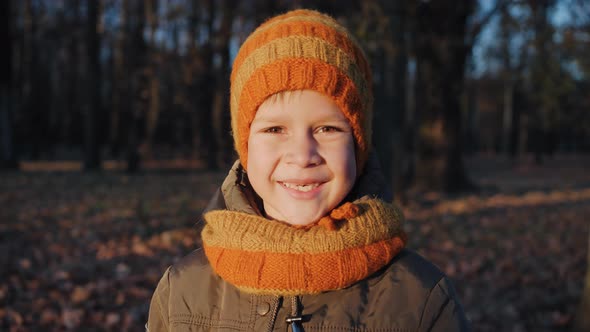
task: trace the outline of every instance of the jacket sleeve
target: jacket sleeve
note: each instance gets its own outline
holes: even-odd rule
[[[169,331],[169,326],[168,307],[170,290],[169,285],[169,274],[170,268],[168,268],[159,282],[151,300],[149,311],[148,323],[146,325],[146,331],[153,332],[160,332]]]
[[[466,332],[471,330],[470,325],[466,317],[461,304],[451,283],[446,277],[443,277],[431,291],[425,306],[418,331],[430,332],[455,331]]]

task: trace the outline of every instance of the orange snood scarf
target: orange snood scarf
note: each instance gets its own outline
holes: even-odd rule
[[[307,228],[297,228],[259,216],[240,212],[225,210],[212,211],[205,214],[206,225],[202,233],[203,243],[206,255],[214,271],[224,280],[246,292],[281,295],[295,295],[316,293],[344,288],[371,275],[390,262],[404,246],[406,241],[402,226],[403,217],[401,212],[392,205],[376,199],[365,199],[354,203],[358,208],[358,215],[341,221],[334,227],[326,227],[319,225]]]

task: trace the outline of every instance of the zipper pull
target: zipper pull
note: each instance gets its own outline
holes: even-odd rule
[[[290,327],[292,332],[302,332],[304,331],[302,325],[301,326],[302,317],[288,317],[286,320]]]

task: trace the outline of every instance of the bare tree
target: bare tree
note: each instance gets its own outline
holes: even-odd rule
[[[127,67],[126,70],[129,108],[127,110],[128,121],[126,147],[127,172],[134,173],[139,170],[141,161],[140,148],[141,138],[144,127],[142,123],[145,119],[145,112],[148,96],[145,92],[147,88],[148,84],[145,68],[146,44],[144,39],[145,19],[144,7],[145,5],[144,1],[136,0],[127,0],[127,9],[126,7],[127,15],[126,26],[129,38],[127,42],[125,55]]]
[[[158,12],[158,1],[154,0],[145,1],[145,14],[147,23],[149,27],[148,56],[148,63],[145,69],[148,81],[147,94],[149,98],[145,124],[145,134],[144,141],[142,145],[142,151],[144,156],[148,158],[152,158],[152,149],[154,137],[158,122],[160,111],[160,81],[158,73],[158,69],[160,61],[160,57],[155,38],[159,23],[157,12]]]
[[[375,147],[385,179],[390,184],[395,194],[396,199],[401,199],[404,192],[403,169],[404,160],[407,156],[405,149],[404,139],[406,104],[406,85],[407,55],[405,35],[406,28],[407,6],[407,1],[367,1],[362,3],[361,13],[356,20],[353,28],[363,41],[370,57],[374,76],[374,90],[375,98],[373,128],[373,137]]]
[[[190,98],[189,102],[193,133],[193,146],[200,151],[198,158],[206,161],[207,168],[212,169],[217,168],[218,144],[218,138],[215,131],[213,116],[215,111],[214,102],[216,96],[215,92],[223,77],[218,77],[214,66],[215,48],[217,37],[214,27],[215,20],[221,9],[217,8],[218,4],[214,1],[209,0],[203,1],[193,0],[190,19],[190,30],[191,40],[189,47],[191,56],[185,66],[185,75],[190,73],[190,78],[186,80],[187,96],[193,95],[195,91],[199,92],[196,98]],[[199,34],[207,36],[207,40],[197,45],[196,40]]]
[[[119,11],[120,25],[115,35],[112,49],[112,96],[110,116],[109,140],[109,144],[111,148],[111,152],[114,156],[118,156],[124,141],[122,136],[124,132],[122,128],[125,124],[122,120],[124,112],[129,107],[128,102],[128,88],[126,70],[126,47],[128,36],[127,25],[129,8],[128,0],[123,0],[120,4],[122,8]]]
[[[407,149],[408,146],[406,140],[408,127],[406,126],[407,120],[406,90],[407,70],[408,63],[406,33],[408,24],[406,19],[409,13],[409,7],[406,1],[385,1],[390,20],[392,35],[391,39],[394,46],[394,54],[391,66],[391,83],[387,84],[387,89],[391,98],[392,112],[392,117],[391,121],[393,137],[391,139],[392,143],[391,150],[392,156],[391,167],[391,178],[394,197],[397,201],[405,201],[404,196],[408,186],[407,175],[410,155]]]
[[[101,110],[101,94],[102,78],[99,58],[100,46],[99,22],[101,1],[88,1],[87,38],[87,49],[88,63],[87,73],[88,99],[86,103],[85,126],[85,141],[84,168],[87,170],[95,170],[101,168],[101,163],[99,137],[99,114]]]
[[[29,125],[24,132],[30,145],[32,158],[36,159],[40,157],[42,150],[43,140],[47,141],[44,137],[44,114],[40,114],[42,100],[40,83],[43,69],[40,65],[40,55],[37,51],[39,46],[38,44],[39,16],[40,9],[35,7],[31,0],[26,0],[23,5],[24,9],[23,25],[22,74],[21,110],[25,118]]]
[[[510,38],[512,34],[511,27],[513,25],[510,14],[507,8],[504,8],[501,12],[500,26],[501,32],[501,54],[503,70],[502,76],[503,82],[503,103],[502,126],[502,151],[507,154],[509,154],[510,147],[513,146],[511,140],[511,133],[513,129],[514,105],[514,99],[515,79],[511,61]]]
[[[420,187],[437,190],[452,191],[471,190],[474,186],[467,175],[463,161],[462,116],[460,99],[463,94],[465,66],[476,39],[482,28],[499,9],[507,5],[507,1],[498,1],[496,6],[474,23],[468,23],[475,11],[477,4],[475,0],[452,2],[438,1],[422,2],[416,3],[416,27],[414,45],[417,67],[415,92],[418,127],[416,177],[416,184]]]
[[[212,119],[213,135],[209,141],[209,168],[214,169],[224,164],[229,164],[229,157],[232,147],[227,133],[230,131],[229,126],[228,97],[230,69],[230,51],[229,47],[232,34],[232,26],[234,19],[235,9],[231,1],[225,0],[220,3],[221,21],[220,28],[213,37],[213,50],[220,59],[220,63],[215,69],[214,77],[216,82],[215,87],[212,107]],[[218,155],[213,154],[217,149]]]
[[[532,132],[530,134],[537,163],[541,163],[545,155],[551,155],[557,147],[557,135],[563,120],[564,105],[567,101],[568,97],[574,91],[575,85],[571,77],[564,71],[561,56],[561,49],[557,44],[554,37],[555,29],[550,20],[550,15],[557,2],[556,0],[528,0],[528,5],[531,11],[531,24],[533,36],[532,41],[532,52],[527,85],[531,109],[530,116]]]
[[[475,1],[463,1],[458,3],[422,2],[417,7],[417,38],[415,47],[417,62],[416,106],[419,113],[418,163],[416,167],[417,184],[423,187],[440,190],[462,190],[470,187],[470,182],[467,177],[462,161],[461,120],[459,97],[462,93],[464,68],[469,50],[463,42],[467,32],[467,20],[474,10]]]
[[[13,106],[12,83],[12,74],[13,40],[11,30],[12,28],[11,1],[2,1],[0,4],[0,20],[1,24],[0,33],[1,38],[5,41],[5,48],[2,54],[1,64],[3,68],[0,78],[0,165],[0,169],[14,169],[18,167],[14,141],[13,124]]]

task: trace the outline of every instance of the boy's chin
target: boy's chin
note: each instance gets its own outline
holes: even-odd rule
[[[293,211],[293,213],[283,213],[281,218],[273,218],[294,226],[307,226],[312,224],[320,220],[328,212],[324,213],[320,211],[313,213],[307,213],[302,215],[301,210],[297,211]]]
[[[298,219],[292,220],[294,219],[288,220],[287,220],[284,222],[293,226],[307,226],[312,224],[318,221],[320,218],[313,218],[308,219]]]

